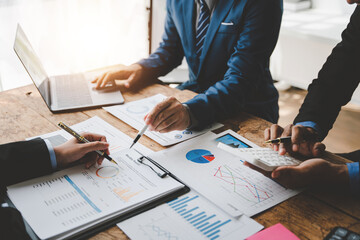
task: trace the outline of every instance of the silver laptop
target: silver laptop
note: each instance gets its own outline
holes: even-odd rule
[[[18,24],[15,38],[14,49],[20,60],[30,76],[45,102],[51,111],[55,112],[73,109],[86,108],[105,105],[120,104],[124,102],[123,96],[119,90],[109,91],[98,91],[93,89],[94,85],[90,83],[95,77],[102,73],[100,72],[89,72],[76,74],[57,76],[48,76],[39,58],[35,52],[20,25]]]

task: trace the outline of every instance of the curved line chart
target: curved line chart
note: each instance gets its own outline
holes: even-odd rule
[[[175,240],[179,240],[179,238],[171,233],[167,231],[162,229],[158,226],[151,224],[148,225],[144,227],[149,228],[149,230],[153,231],[153,232],[156,236],[158,239]]]
[[[111,166],[103,166],[105,167],[101,167],[96,170],[96,176],[103,179],[107,179],[115,177],[119,172],[119,169],[115,167]]]
[[[268,199],[274,196],[264,189],[259,186],[255,184],[249,179],[245,177],[236,175],[233,170],[226,166],[220,166],[215,170],[214,176],[225,183],[233,186],[233,192],[235,193],[247,201],[255,203],[259,203]]]

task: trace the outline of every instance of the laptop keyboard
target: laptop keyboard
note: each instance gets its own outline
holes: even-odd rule
[[[78,74],[74,75],[56,76],[56,92],[58,101],[57,102],[58,108],[65,108],[69,107],[80,106],[91,105],[93,102],[88,87],[87,82],[83,74]]]

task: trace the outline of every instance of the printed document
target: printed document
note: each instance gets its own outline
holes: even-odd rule
[[[167,97],[161,94],[157,94],[157,95],[139,100],[119,105],[108,107],[103,107],[103,109],[107,111],[116,117],[138,130],[141,130],[145,124],[144,119],[145,115],[151,111],[155,106]],[[188,130],[178,131],[174,131],[167,133],[161,133],[147,130],[144,134],[158,143],[163,146],[167,146],[175,144],[189,139],[198,136],[211,130],[219,128],[224,125],[216,123],[201,131],[192,131]]]
[[[118,217],[146,204],[178,190],[185,186],[170,177],[161,178],[157,175],[147,166],[138,162],[137,159],[142,156],[137,149],[127,149],[132,140],[116,138],[120,135],[108,126],[110,132],[105,134],[114,138],[108,138],[114,147],[122,150],[112,150],[111,155],[118,165],[105,160],[101,166],[96,165],[86,170],[83,164],[56,172],[46,176],[33,179],[17,184],[8,187],[8,196],[34,231],[41,239],[62,238],[69,238],[80,232],[97,225],[105,221]],[[106,125],[104,121],[97,117],[89,120],[82,124],[73,126],[74,130],[80,131],[82,125],[86,131],[96,130],[96,122],[101,123],[99,128],[103,130]],[[58,133],[49,137],[53,141],[61,141]],[[102,131],[97,132],[104,135]]]
[[[175,175],[185,183],[232,216],[235,217],[245,214],[251,216],[261,212],[297,194],[299,191],[287,189],[256,171],[251,169],[243,164],[242,159],[217,148],[218,141],[215,139],[223,139],[229,144],[234,145],[234,140],[229,141],[230,137],[223,137],[223,134],[216,135],[210,132],[162,151],[150,155],[150,157]],[[243,139],[243,145],[250,145],[248,140]],[[236,146],[242,146],[238,142]]]
[[[238,218],[234,218],[225,213],[195,191],[191,192],[160,206],[131,218],[117,224],[120,229],[124,231],[129,238],[134,239],[142,239],[146,240],[161,239],[187,240],[188,239],[208,239],[212,240],[219,239],[225,240],[240,239],[244,239],[252,235],[261,230],[264,227],[252,219],[244,215]]]

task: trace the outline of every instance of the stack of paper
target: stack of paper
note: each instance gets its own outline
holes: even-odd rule
[[[169,170],[192,188],[191,192],[172,201],[120,223],[118,225],[130,238],[137,239],[212,239],[245,239],[260,230],[262,226],[249,217],[273,206],[293,196],[299,192],[284,188],[275,182],[259,173],[243,165],[243,160],[216,147],[219,142],[233,148],[246,148],[258,146],[230,130],[229,130],[216,135],[211,132],[157,153],[153,153],[150,157]]]
[[[9,197],[38,236],[43,239],[54,238],[68,238],[98,225],[106,221],[123,215],[164,196],[174,192],[184,187],[184,185],[170,177],[160,178],[147,166],[139,163],[137,159],[142,156],[136,149],[127,149],[132,140],[115,128],[98,118],[94,118],[73,127],[76,132],[84,128],[93,132],[98,132],[106,135],[113,149],[111,155],[118,165],[105,160],[101,166],[94,166],[88,169],[81,165],[54,173],[50,175],[30,180],[8,187],[8,193]],[[62,131],[46,135],[49,140],[61,142]]]
[[[238,239],[244,239],[261,230],[263,226],[245,215],[238,218],[233,218],[215,206],[209,201],[194,191],[191,192],[176,199],[166,204],[164,204],[144,213],[119,223],[118,227],[124,231],[131,239],[183,239],[212,239],[210,240],[219,239],[225,240]]]
[[[185,183],[232,216],[237,217],[243,215],[252,216],[265,210],[299,193],[298,191],[287,189],[270,179],[244,165],[240,158],[226,152],[218,148],[216,139],[221,138],[229,132],[230,131],[217,135],[211,132],[172,147],[160,152],[154,153],[150,156],[157,162],[177,176]],[[236,137],[249,145],[249,141],[245,139],[233,132]]]

